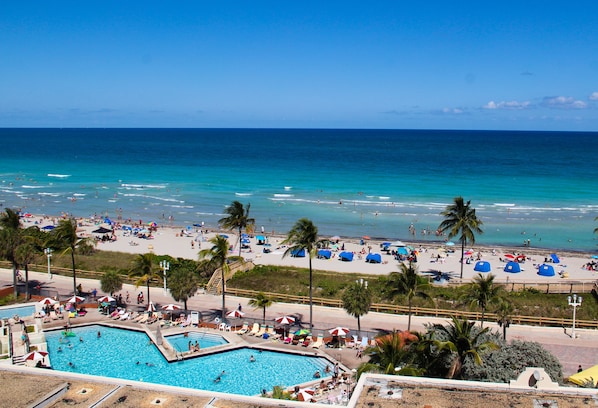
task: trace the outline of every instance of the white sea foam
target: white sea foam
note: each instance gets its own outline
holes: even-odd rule
[[[87,195],[88,194],[80,193],[73,193],[73,196],[78,197],[83,197]]]
[[[382,200],[388,200],[391,198],[388,196],[380,196],[379,199]]]
[[[122,183],[121,186],[122,187],[126,189],[138,189],[136,190],[143,189],[163,189],[167,188],[167,185],[149,184],[134,184]]]
[[[54,174],[50,173],[46,175],[48,176],[46,177],[61,178],[66,178],[71,177],[71,175],[63,174]]]
[[[21,187],[25,189],[35,189],[44,188],[47,186],[37,185],[22,185]]]
[[[284,190],[288,191],[292,189],[292,186],[284,186]]]
[[[295,196],[292,194],[274,194],[274,197],[281,198],[290,198]]]
[[[254,194],[250,193],[244,193],[236,192],[235,195],[238,196],[251,196]]]

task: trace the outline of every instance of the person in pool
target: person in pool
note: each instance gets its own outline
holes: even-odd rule
[[[254,356],[252,354],[249,359],[250,362],[255,362],[256,360]]]

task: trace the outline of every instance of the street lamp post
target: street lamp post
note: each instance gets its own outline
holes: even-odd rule
[[[159,263],[162,270],[163,270],[164,284],[164,294],[167,295],[167,282],[166,273],[170,268],[170,263],[168,262],[169,261],[163,260]]]
[[[575,332],[576,312],[576,308],[582,304],[582,297],[577,295],[578,294],[573,294],[572,296],[568,296],[568,304],[573,307],[573,311],[572,332],[572,338],[575,339],[576,337]]]
[[[51,248],[45,248],[44,251],[47,257],[47,262],[48,278],[51,279],[52,279],[51,266],[51,262],[52,252],[53,252]]]

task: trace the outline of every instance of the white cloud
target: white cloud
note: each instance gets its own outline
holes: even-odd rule
[[[498,109],[506,109],[517,110],[530,108],[533,105],[528,101],[519,102],[517,101],[502,101],[500,102],[490,101],[482,108],[487,109],[493,110]]]
[[[442,113],[451,114],[460,114],[464,112],[464,110],[459,108],[443,108],[442,111]]]
[[[594,92],[589,96],[589,100],[595,101],[598,100],[598,92]]]
[[[587,103],[580,100],[575,100],[573,97],[558,96],[554,97],[543,97],[542,105],[550,108],[569,109],[584,109],[587,107]]]

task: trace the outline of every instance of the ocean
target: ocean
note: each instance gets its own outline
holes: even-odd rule
[[[3,153],[0,163],[0,204],[32,213],[56,216],[66,213],[83,217],[97,215],[183,226],[204,223],[207,228],[215,228],[224,208],[234,200],[251,205],[250,216],[256,219],[256,228],[284,235],[299,218],[307,217],[315,223],[322,237],[337,235],[357,238],[366,235],[372,238],[433,241],[441,239],[434,232],[442,220],[440,213],[458,195],[470,200],[483,224],[484,233],[476,237],[477,244],[522,246],[529,239],[532,247],[574,250],[597,250],[598,236],[592,232],[598,225],[598,169],[594,159],[598,148],[598,133],[485,131],[262,129],[0,129]]]

